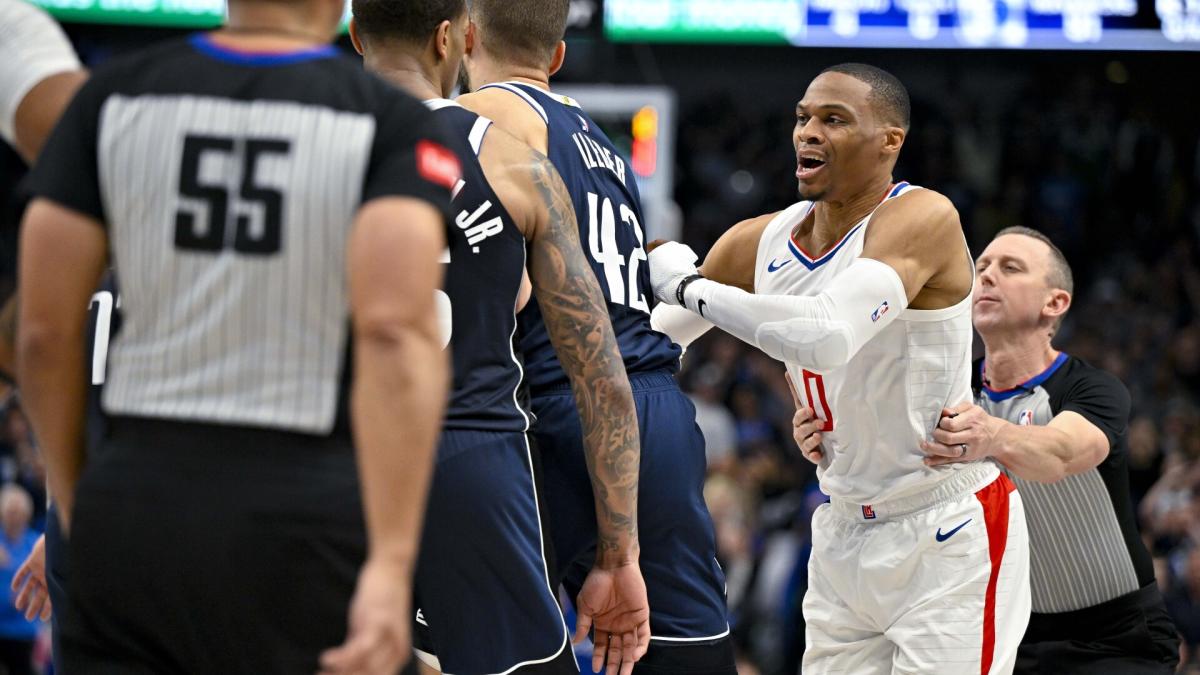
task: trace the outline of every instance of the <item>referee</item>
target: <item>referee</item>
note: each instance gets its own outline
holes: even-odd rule
[[[343,0],[230,1],[228,27],[145,50],[96,70],[69,107],[38,160],[21,242],[18,371],[28,412],[46,455],[52,488],[70,539],[70,605],[63,628],[64,673],[393,673],[408,656],[410,577],[448,373],[438,334],[434,301],[450,191],[459,178],[457,162],[441,144],[430,114],[419,103],[366,74],[328,45],[340,24]],[[109,262],[120,280],[125,326],[111,344],[103,406],[111,421],[107,436],[86,463],[83,456],[85,380],[84,327],[89,297]]]
[[[976,365],[974,387],[977,405],[966,404],[945,410],[933,441],[924,445],[930,466],[991,457],[1009,471],[1025,501],[1030,536],[1033,613],[1019,652],[1015,673],[1055,675],[1140,674],[1172,674],[1178,661],[1178,639],[1155,581],[1151,559],[1137,532],[1128,484],[1128,453],[1125,437],[1131,402],[1125,386],[1115,377],[1052,347],[1051,341],[1071,303],[1073,284],[1070,267],[1058,248],[1041,233],[1021,226],[1001,230],[978,260],[972,320],[985,345],[985,358]]]

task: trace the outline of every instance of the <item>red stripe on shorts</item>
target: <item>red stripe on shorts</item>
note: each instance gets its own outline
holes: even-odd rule
[[[1007,542],[1009,515],[1009,494],[1016,488],[1006,474],[1001,474],[997,479],[975,494],[983,508],[985,524],[988,536],[991,570],[986,592],[981,663],[980,675],[988,675],[994,658],[995,635],[996,594],[999,574]]]

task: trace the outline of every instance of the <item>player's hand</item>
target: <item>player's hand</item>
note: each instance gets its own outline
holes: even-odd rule
[[[651,284],[657,298],[662,302],[673,305],[679,304],[675,291],[679,283],[685,278],[699,273],[695,264],[699,258],[689,246],[675,242],[667,242],[655,247],[648,256]]]
[[[821,432],[826,423],[817,417],[814,409],[807,407],[801,402],[790,373],[784,372],[796,409],[793,419],[793,437],[803,456],[814,464],[819,464],[825,454],[822,444],[823,437]]]
[[[52,614],[52,606],[48,590],[45,571],[45,535],[41,535],[37,540],[30,554],[17,571],[11,584],[11,589],[18,593],[13,604],[19,611],[23,611],[26,619],[31,621],[36,617],[44,621],[49,620]]]
[[[1006,422],[988,415],[980,406],[971,403],[965,403],[942,410],[938,425],[933,431],[931,440],[923,441],[920,447],[926,456],[925,465],[936,466],[954,463],[974,461],[992,456],[995,448],[995,438]]]
[[[411,571],[405,567],[390,563],[368,560],[360,573],[357,588],[350,607],[347,639],[343,645],[325,651],[320,657],[321,675],[394,675],[411,657],[410,635]]]
[[[576,600],[577,627],[573,642],[578,643],[587,636],[589,629],[594,627],[592,672],[598,672],[607,665],[605,675],[631,675],[634,663],[647,652],[650,640],[649,611],[646,588],[639,566],[635,562],[610,569],[593,568],[584,583]]]

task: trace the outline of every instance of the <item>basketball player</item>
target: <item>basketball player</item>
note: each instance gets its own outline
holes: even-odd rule
[[[456,218],[449,244],[445,287],[451,304],[450,341],[455,377],[432,485],[415,586],[418,612],[414,638],[420,659],[430,668],[458,674],[578,671],[555,590],[550,585],[528,439],[529,419],[516,400],[522,374],[513,346],[518,300],[529,247],[529,273],[552,343],[574,388],[600,514],[595,526],[619,547],[613,552],[632,558],[637,546],[636,492],[639,449],[633,400],[599,288],[580,250],[576,220],[564,185],[547,158],[448,99],[458,79],[468,28],[466,0],[436,0],[398,5],[391,0],[354,0],[350,34],[368,68],[426,102],[452,134],[451,146],[460,156],[464,176],[452,203]],[[606,567],[602,558],[585,583],[577,606],[603,637],[614,634],[605,662],[628,673],[647,646],[650,631],[645,586],[636,565]],[[627,611],[638,623],[621,626]]]
[[[820,485],[831,500],[814,514],[809,589],[803,604],[807,628],[804,673],[916,674],[1010,673],[1029,612],[1028,555],[1023,508],[1011,482],[990,461],[927,467],[920,445],[936,428],[944,408],[969,399],[971,338],[970,308],[973,271],[957,213],[945,196],[891,178],[909,126],[910,107],[906,90],[893,76],[875,67],[848,63],[827,69],[810,84],[796,110],[797,121],[793,136],[801,201],[785,210],[739,223],[717,242],[698,273],[691,250],[677,243],[664,244],[650,253],[651,277],[659,300],[680,305],[784,362],[810,416],[820,421]]]
[[[1045,235],[1021,226],[1002,230],[976,262],[978,281],[974,294],[974,324],[984,343],[986,353],[973,369],[976,404],[954,405],[924,448],[931,465],[938,466],[990,457],[1002,464],[1018,486],[1027,507],[1031,556],[1032,617],[1020,648],[1016,672],[1032,675],[1165,674],[1176,672],[1179,640],[1155,580],[1151,558],[1137,530],[1128,482],[1128,453],[1125,438],[1130,406],[1129,392],[1117,378],[1053,347],[1052,340],[1072,302],[1072,272],[1062,253]],[[966,457],[956,457],[959,443],[968,446]]]
[[[233,0],[226,29],[153,48],[98,70],[71,103],[34,169],[35,198],[24,220],[21,257],[20,379],[32,424],[42,443],[75,569],[63,637],[66,672],[324,672],[391,673],[408,657],[409,583],[447,374],[432,304],[450,189],[459,179],[456,158],[440,144],[430,115],[418,103],[364,74],[329,47],[343,11],[341,0],[264,3]],[[109,433],[90,463],[82,460],[84,309],[111,250],[122,287],[125,325],[113,343],[103,404],[111,419]],[[351,421],[361,466],[361,488],[350,437]]]
[[[649,594],[651,647],[634,671],[666,673],[735,673],[725,602],[723,575],[716,561],[713,527],[701,493],[706,468],[703,439],[694,422],[695,409],[675,383],[680,351],[668,337],[650,327],[650,311],[655,303],[649,284],[639,192],[632,172],[601,129],[575,101],[549,92],[549,79],[561,66],[565,52],[564,36],[569,6],[568,0],[473,0],[465,63],[471,93],[458,101],[548,157],[567,184],[587,259],[602,289],[636,401],[642,451],[638,511],[640,555],[622,553],[596,522],[606,516],[595,509],[582,430],[567,378],[551,344],[542,306],[535,299],[519,318],[521,346],[525,356],[536,422],[533,430],[542,451],[552,539],[565,584],[573,596],[594,563],[640,565]],[[601,653],[606,635],[596,631]]]

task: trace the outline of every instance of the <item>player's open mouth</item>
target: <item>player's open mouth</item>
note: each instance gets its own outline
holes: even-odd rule
[[[797,178],[801,180],[810,180],[826,165],[825,161],[814,157],[800,157],[798,163],[798,167],[796,173]]]

